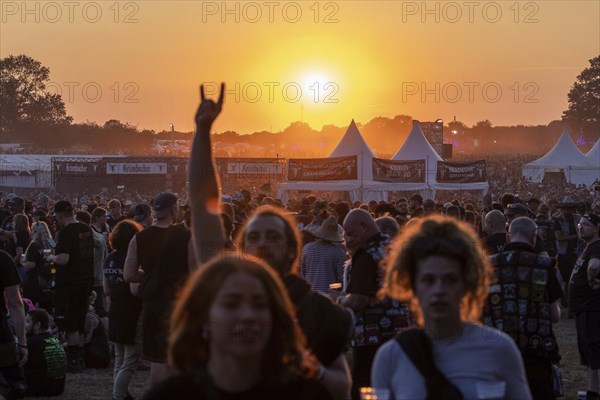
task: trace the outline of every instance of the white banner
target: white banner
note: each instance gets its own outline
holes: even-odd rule
[[[282,175],[282,165],[279,163],[255,163],[233,162],[227,162],[226,174],[236,174],[259,175]]]
[[[155,174],[158,175],[167,173],[167,163],[106,163],[106,174],[109,175],[117,174],[124,175],[151,174]]]

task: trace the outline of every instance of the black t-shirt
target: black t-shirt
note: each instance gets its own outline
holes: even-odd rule
[[[17,232],[16,235],[17,240],[16,243],[16,247],[21,247],[24,253],[27,248],[31,240],[30,239],[30,234],[27,232],[21,231],[23,232]]]
[[[138,261],[145,273],[160,265],[159,277],[161,283],[155,295],[143,299],[145,310],[151,310],[157,312],[170,312],[175,294],[183,285],[189,273],[188,260],[188,242],[192,233],[181,226],[172,225],[168,228],[153,226],[147,228],[136,234]]]
[[[104,269],[104,275],[109,288],[111,300],[111,312],[119,312],[136,311],[142,308],[142,297],[132,296],[129,283],[124,281],[123,276],[124,263],[127,255],[127,251],[117,252],[116,251],[109,254],[105,262]]]
[[[69,254],[69,262],[65,265],[56,265],[56,282],[94,282],[94,270],[93,266],[94,262],[94,246],[93,233],[88,225],[78,222],[67,225],[59,231],[56,247],[56,254]]]
[[[2,249],[9,253],[12,257],[16,257],[16,246],[15,241],[11,239],[7,240],[0,244],[3,246]],[[13,217],[12,215],[8,215],[2,222],[1,228],[5,231],[12,231],[13,229],[13,225],[12,221]]]
[[[486,236],[482,240],[482,244],[489,254],[494,254],[503,251],[506,245],[506,233],[497,233]]]
[[[104,276],[110,292],[109,327],[109,340],[119,343],[124,343],[133,344],[135,339],[137,322],[142,310],[143,304],[142,298],[131,294],[129,283],[125,282],[123,278],[123,268],[127,252],[113,252],[107,257],[104,267]]]
[[[567,254],[575,254],[577,247],[578,239],[572,239],[567,241]],[[572,216],[567,219],[569,230],[568,237],[577,233],[573,218]],[[560,223],[559,218],[554,218],[554,231],[561,231],[562,233],[562,228]]]
[[[192,398],[198,400],[210,400],[214,399],[225,400],[246,400],[250,399],[273,400],[330,400],[331,397],[328,391],[318,382],[314,380],[303,380],[275,387],[257,387],[238,393],[232,393],[221,390],[212,386],[215,392],[210,393],[210,384],[196,380],[191,374],[171,376],[165,381],[153,387],[144,397],[145,400],[164,399],[187,399]]]
[[[0,344],[9,342],[14,340],[13,333],[8,327],[7,320],[7,310],[5,301],[4,290],[5,288],[21,284],[20,277],[13,259],[7,252],[0,250],[0,295],[0,320]]]
[[[7,252],[0,250],[0,290],[3,294],[4,289],[11,286],[18,285],[22,282],[13,259]],[[5,317],[7,312],[4,295],[0,295],[0,313]]]
[[[25,373],[27,384],[26,396],[56,396],[63,393],[65,384],[66,354],[59,340],[48,332],[44,332],[37,335],[32,336],[27,339],[28,351],[28,360],[25,366]]]
[[[378,291],[377,283],[378,265],[368,253],[364,249],[359,249],[352,259],[352,266],[350,271],[347,289],[347,293],[352,294],[360,294],[371,298]]]
[[[575,264],[569,285],[569,304],[572,311],[576,314],[586,311],[600,311],[600,290],[595,290],[590,287],[588,282],[587,271],[588,264],[591,259],[600,259],[600,240],[587,245],[584,251]]]
[[[322,364],[327,367],[333,363],[345,349],[349,341],[352,330],[352,316],[347,310],[335,304],[327,297],[313,290],[307,281],[295,275],[288,275],[283,278],[283,282],[296,309],[297,320],[307,340],[307,345]]]
[[[113,219],[111,216],[107,217],[106,222],[110,229],[111,232],[117,224],[121,221],[125,220],[126,218],[126,216],[124,215],[120,215],[122,216],[116,219]]]

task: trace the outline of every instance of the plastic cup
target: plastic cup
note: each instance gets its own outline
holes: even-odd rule
[[[360,389],[360,400],[390,400],[390,391],[387,389],[378,389],[370,387],[364,387]]]

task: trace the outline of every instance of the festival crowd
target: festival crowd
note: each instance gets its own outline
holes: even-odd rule
[[[600,189],[569,186],[549,187],[524,182],[510,168],[494,172],[491,190],[484,198],[445,192],[436,201],[412,194],[385,202],[352,203],[323,194],[292,198],[287,205],[275,197],[244,190],[223,196],[214,164],[209,132],[224,102],[206,99],[202,90],[190,160],[189,186],[186,193],[51,194],[27,198],[3,193],[0,214],[0,288],[0,395],[8,399],[63,394],[66,374],[114,365],[112,399],[133,399],[129,385],[142,360],[150,365],[147,399],[181,398],[208,399],[473,399],[477,398],[552,399],[561,396],[560,352],[553,328],[563,314],[575,319],[579,355],[588,372],[585,399],[600,399]]]

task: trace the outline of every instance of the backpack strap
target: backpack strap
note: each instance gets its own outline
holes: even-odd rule
[[[442,374],[435,364],[433,357],[431,341],[422,329],[412,329],[403,332],[396,337],[396,340],[400,345],[405,353],[424,378],[427,391],[427,399],[459,400],[463,399],[462,393]]]

